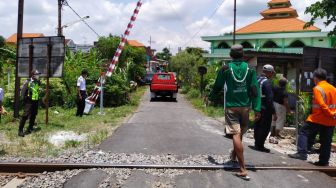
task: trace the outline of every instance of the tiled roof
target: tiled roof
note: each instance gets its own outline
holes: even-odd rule
[[[275,9],[269,9],[262,11],[262,14],[266,14],[279,13],[285,13],[292,12],[296,12],[296,10],[292,8],[275,8],[277,9],[273,8]]]
[[[258,21],[244,27],[236,31],[237,34],[258,33],[282,32],[289,32],[308,31],[318,31],[322,30],[314,26],[309,27],[305,29],[303,29],[305,22],[299,19],[295,18],[279,18],[277,19],[262,19]]]
[[[272,0],[268,2],[268,4],[279,3],[286,3],[290,1],[288,0]]]
[[[23,33],[22,37],[25,38],[41,37],[44,37],[44,34],[40,33]],[[6,39],[6,43],[12,43],[16,44],[17,40],[17,33],[14,34],[10,36],[10,37]]]
[[[130,46],[137,47],[145,47],[145,45],[141,43],[136,40],[128,40],[127,42]]]

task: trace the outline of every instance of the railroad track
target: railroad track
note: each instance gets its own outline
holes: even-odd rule
[[[240,167],[229,165],[157,165],[135,164],[83,164],[55,163],[0,163],[0,175],[3,174],[34,176],[39,173],[60,171],[80,169],[106,168],[114,168],[137,169],[167,169],[190,170],[225,170],[229,171],[238,170]],[[247,166],[247,169],[252,171],[269,170],[279,170],[302,171],[316,171],[325,173],[335,179],[336,179],[336,167],[311,167],[289,166],[274,166],[270,167],[264,166]]]

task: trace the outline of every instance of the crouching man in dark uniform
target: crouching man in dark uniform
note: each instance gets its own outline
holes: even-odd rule
[[[39,77],[40,73],[36,70],[31,71],[31,78],[27,79],[23,85],[21,93],[22,96],[24,101],[24,112],[22,116],[20,121],[18,135],[22,137],[26,136],[25,135],[23,131],[24,125],[29,116],[29,126],[26,132],[28,134],[30,134],[33,130],[33,128],[38,111],[39,91],[41,83],[40,84]]]

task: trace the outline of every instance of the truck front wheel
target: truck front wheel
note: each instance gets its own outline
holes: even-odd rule
[[[157,99],[156,98],[156,93],[155,92],[151,92],[150,95],[151,100]]]

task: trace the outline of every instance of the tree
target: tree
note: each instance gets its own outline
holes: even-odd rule
[[[170,51],[167,47],[163,48],[162,52],[155,53],[157,54],[155,55],[157,59],[166,60],[166,61],[170,61],[170,60],[172,56],[172,55]]]
[[[182,82],[184,86],[198,87],[199,86],[200,78],[198,72],[198,66],[206,64],[203,58],[201,58],[196,54],[192,53],[188,53],[188,51],[186,50],[179,53],[172,57],[171,64],[171,69],[175,72],[177,72],[179,81],[181,81]]]
[[[118,62],[118,66],[122,67],[126,67],[126,62],[132,61],[138,65],[144,65],[146,61],[146,50],[143,48],[139,48],[130,46],[126,44]],[[99,38],[97,48],[101,58],[104,59],[112,59],[118,46],[120,42],[120,37],[116,36],[109,35],[108,37],[101,37]]]
[[[4,46],[5,44],[5,38],[4,37],[0,35],[0,48]]]
[[[336,19],[336,1],[334,0],[321,0],[323,1],[319,1],[306,8],[305,12],[306,14],[310,13],[312,16],[311,20],[305,25],[305,29],[306,28],[313,25],[316,21],[317,17],[318,18],[325,20],[324,23],[325,26],[329,26],[331,24],[335,23]],[[332,36],[336,36],[336,26],[335,26],[332,31],[329,32],[329,35]]]
[[[186,50],[189,54],[193,54],[199,57],[200,58],[204,57],[202,55],[202,54],[207,52],[205,51],[201,48],[197,47],[187,47]]]

